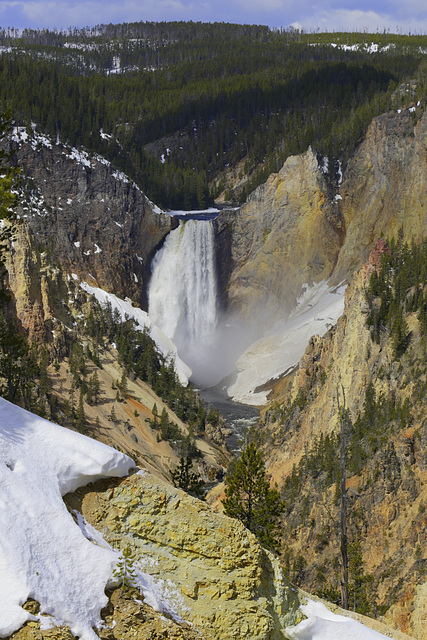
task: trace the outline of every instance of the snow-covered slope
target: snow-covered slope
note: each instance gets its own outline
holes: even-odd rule
[[[292,640],[379,640],[387,638],[382,634],[368,628],[357,621],[345,616],[333,614],[325,605],[318,601],[308,600],[307,604],[300,607],[307,618],[300,623],[295,627],[286,630]]]
[[[69,626],[73,634],[84,640],[97,640],[95,629],[101,622],[100,611],[108,603],[104,591],[117,564],[118,552],[112,549],[98,532],[78,513],[77,524],[63,502],[61,496],[103,476],[126,476],[133,465],[132,459],[107,446],[44,420],[0,398],[0,637],[8,636],[28,620],[37,618],[20,607],[30,597],[41,603],[39,618],[42,629],[55,624]],[[287,631],[290,637],[300,640],[331,640],[345,638],[349,640],[378,640],[385,637],[350,619],[334,615],[321,604],[310,601],[301,608],[307,619]],[[182,597],[178,588],[161,574],[156,564],[155,578],[144,572],[137,562],[137,585],[148,605],[177,619],[176,607]],[[144,546],[147,559],[144,565],[152,566],[153,542]],[[167,567],[170,561],[162,546]],[[153,505],[145,505],[149,515]],[[177,505],[174,499],[171,509],[176,510]],[[172,527],[173,517],[169,513],[168,518]],[[186,512],[186,524],[191,524]]]
[[[66,508],[61,496],[92,481],[108,476],[123,477],[135,465],[129,457],[105,445],[42,419],[0,398],[0,637],[5,637],[17,629],[26,621],[34,617],[21,607],[30,596],[41,604],[41,613],[48,613],[59,622],[67,625],[84,640],[91,640],[97,636],[91,628],[100,622],[100,610],[108,602],[104,590],[117,561],[117,554],[108,549],[95,545],[86,538]]]
[[[235,382],[228,389],[229,396],[236,401],[254,405],[262,405],[267,401],[268,391],[255,392],[258,387],[292,369],[297,365],[305,350],[311,336],[317,334],[324,335],[330,327],[334,325],[343,311],[345,286],[331,289],[325,281],[312,287],[308,287],[298,301],[295,308],[287,319],[275,325],[268,334],[250,346],[240,357],[236,364],[238,372]]]
[[[83,290],[92,295],[102,304],[111,304],[111,308],[119,313],[120,318],[124,321],[128,318],[133,318],[141,332],[145,328],[148,330],[160,353],[167,359],[172,359],[174,363],[175,369],[180,382],[184,386],[188,384],[189,379],[192,373],[191,369],[178,355],[177,349],[173,342],[169,339],[161,329],[152,323],[148,314],[140,308],[134,307],[128,299],[124,300],[97,287],[92,287],[85,282],[81,282],[80,285]],[[74,279],[78,278],[73,273]]]

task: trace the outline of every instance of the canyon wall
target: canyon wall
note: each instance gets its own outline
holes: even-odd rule
[[[310,149],[300,156],[288,158],[279,173],[270,176],[266,183],[253,192],[231,221],[231,265],[227,291],[229,308],[237,309],[246,319],[263,312],[274,320],[280,319],[293,308],[304,286],[327,280],[333,285],[349,279],[365,261],[377,238],[395,236],[402,227],[405,239],[418,241],[427,234],[427,211],[425,206],[427,183],[427,116],[412,110],[404,110],[399,113],[389,113],[374,119],[365,138],[341,175],[339,171],[326,170],[325,163]]]
[[[77,274],[79,278],[114,293],[120,297],[130,297],[136,304],[146,307],[146,295],[150,272],[151,259],[165,236],[172,227],[171,216],[161,213],[127,177],[102,158],[60,145],[53,145],[43,137],[35,138],[27,142],[18,137],[19,142],[14,142],[16,149],[15,160],[22,169],[25,199],[17,210],[20,217],[28,223],[40,252],[45,252],[50,263],[59,263],[65,272]]]

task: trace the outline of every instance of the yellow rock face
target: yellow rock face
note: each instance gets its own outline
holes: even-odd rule
[[[341,243],[340,230],[340,215],[337,203],[328,201],[327,187],[323,174],[319,169],[316,156],[310,149],[306,154],[288,158],[280,172],[273,175],[251,195],[240,211],[233,226],[233,258],[236,265],[231,277],[229,287],[229,296],[232,304],[241,310],[248,317],[262,310],[277,317],[285,311],[292,308],[303,284],[317,282],[328,278],[334,268]]]
[[[204,637],[217,640],[249,637],[253,640],[277,640],[285,638],[284,629],[299,620],[297,593],[285,578],[275,557],[260,546],[256,538],[237,521],[214,513],[203,503],[145,473],[144,477],[135,475],[125,480],[114,491],[87,492],[80,506],[86,518],[94,523],[113,546],[131,546],[139,565],[153,576],[161,591],[165,590],[179,615],[200,630]]]

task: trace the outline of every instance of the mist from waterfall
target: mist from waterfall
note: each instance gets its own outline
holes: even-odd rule
[[[193,380],[202,385],[215,384],[218,374],[214,372],[218,356],[218,346],[219,314],[217,304],[217,290],[215,264],[214,232],[212,222],[207,220],[180,221],[179,227],[169,233],[163,246],[155,256],[152,266],[152,275],[149,288],[149,317],[175,344],[181,357],[193,369]]]

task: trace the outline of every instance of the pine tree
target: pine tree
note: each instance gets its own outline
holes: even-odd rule
[[[242,452],[234,467],[227,473],[225,493],[226,497],[223,501],[225,515],[239,519],[250,531],[254,533],[265,547],[272,549],[277,549],[278,543],[275,537],[275,532],[279,518],[284,510],[284,504],[276,487],[271,488],[261,453],[257,449],[255,443],[249,443]]]
[[[0,312],[0,395],[15,403],[22,399],[26,408],[30,408],[32,390],[37,369],[37,364],[35,354],[31,350],[25,337],[19,330],[18,327],[8,320]]]
[[[1,224],[0,229],[0,277],[3,279],[6,272],[5,267],[6,254],[9,249],[11,240],[16,229],[17,220],[16,213],[16,207],[18,203],[16,190],[19,180],[19,168],[12,165],[12,153],[6,151],[5,145],[0,145],[0,220]],[[7,113],[0,113],[0,143],[4,141],[9,134],[12,128],[10,115]],[[0,301],[9,299],[2,285],[0,288]]]
[[[80,433],[84,433],[86,429],[86,417],[84,409],[83,400],[83,388],[80,389],[79,400],[76,416],[76,427]]]
[[[182,455],[179,465],[176,470],[171,472],[171,475],[174,485],[195,496],[196,497],[200,498],[204,495],[203,486],[203,482],[199,475],[192,471],[192,460],[190,456],[184,458]]]
[[[114,406],[113,406],[110,413],[109,418],[115,425],[118,421]]]

